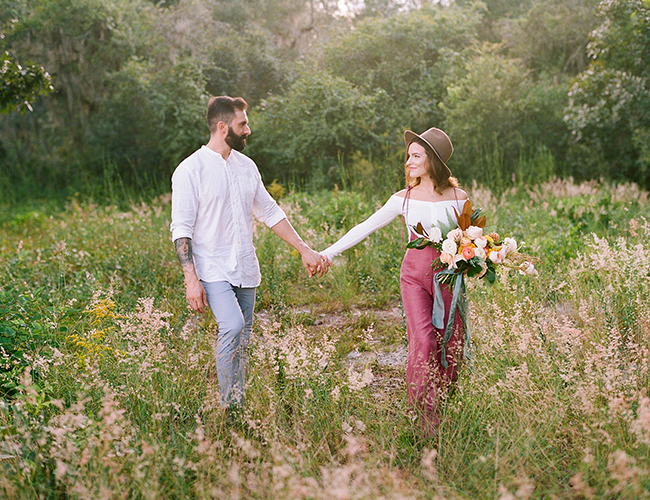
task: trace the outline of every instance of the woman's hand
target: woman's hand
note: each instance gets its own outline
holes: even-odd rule
[[[301,253],[303,266],[308,272],[310,278],[316,274],[317,274],[319,278],[326,274],[330,266],[328,259],[317,252],[310,249],[307,249]]]

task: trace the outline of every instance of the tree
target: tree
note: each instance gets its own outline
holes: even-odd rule
[[[169,175],[178,161],[206,140],[205,107],[209,94],[242,95],[254,106],[271,93],[285,89],[291,73],[290,66],[315,32],[327,32],[323,27],[335,1],[297,0],[179,0],[160,2],[145,0],[0,0],[0,51],[8,49],[22,61],[31,59],[48,68],[56,91],[45,97],[36,113],[0,121],[0,164],[8,185],[38,186],[41,182],[54,189],[85,183],[92,188],[102,176],[117,174],[131,186],[139,182],[168,184]]]
[[[481,3],[485,12],[480,24],[476,29],[480,39],[494,43],[498,43],[503,41],[504,25],[509,25],[512,21],[517,19],[526,13],[538,0],[483,0]],[[477,3],[475,0],[455,0],[455,3],[461,7],[467,8]]]
[[[562,120],[562,112],[566,98],[566,86],[556,85],[552,80],[534,79],[521,60],[510,58],[499,54],[499,47],[487,44],[477,52],[472,51],[467,55],[465,64],[457,69],[450,80],[443,108],[446,114],[446,130],[457,145],[452,161],[458,168],[460,176],[466,180],[473,179],[493,185],[509,181],[512,175],[518,171],[520,162],[528,157],[549,151],[557,158],[563,156],[563,145],[566,140],[566,128]],[[540,180],[554,172],[521,172],[531,181]]]
[[[592,60],[588,69],[577,78],[569,93],[566,121],[571,131],[572,144],[570,153],[574,171],[585,178],[601,176],[622,180],[632,180],[650,188],[650,71],[647,58],[650,53],[650,4],[645,0],[606,0],[600,4],[600,14],[603,20],[602,25],[592,32],[589,53]]]
[[[387,109],[382,110],[382,120],[386,120],[396,131],[405,127],[421,130],[443,123],[444,117],[439,105],[445,94],[445,75],[456,62],[457,56],[476,39],[475,29],[483,14],[480,5],[467,9],[449,8],[423,9],[396,15],[386,18],[369,18],[356,25],[353,31],[333,41],[324,48],[319,64],[321,68],[352,83],[368,94],[380,89],[388,95],[392,101]]]
[[[256,159],[267,179],[277,178],[303,184],[326,186],[358,179],[365,176],[367,185],[373,185],[372,178],[384,175],[384,171],[400,171],[403,152],[402,134],[405,128],[422,131],[434,125],[443,126],[444,116],[440,106],[446,92],[445,75],[458,56],[474,39],[473,27],[480,21],[481,9],[427,8],[385,18],[373,17],[362,20],[348,33],[324,45],[320,56],[311,64],[305,64],[285,93],[278,93],[265,100],[253,117],[254,135],[251,139],[250,154]],[[355,168],[363,163],[367,168]]]
[[[336,182],[346,181],[345,175],[341,170],[349,158],[357,151],[363,151],[367,156],[382,143],[382,105],[385,101],[385,94],[378,92],[374,95],[365,95],[342,78],[306,70],[303,75],[293,83],[285,94],[269,97],[256,112],[251,115],[251,127],[253,131],[248,152],[257,161],[264,176],[269,181],[275,178],[301,185],[308,184],[331,187]]]
[[[17,62],[6,50],[0,57],[0,75],[2,82],[0,89],[0,113],[7,114],[18,109],[23,114],[26,110],[33,111],[31,104],[38,95],[43,95],[53,90],[51,77],[44,68],[29,61],[23,65]]]
[[[502,37],[510,55],[522,59],[527,67],[538,73],[542,72],[553,75],[575,75],[585,70],[588,64],[587,49],[589,34],[598,24],[596,14],[599,0],[544,0],[535,4],[523,15],[513,22],[508,23],[508,31],[502,30]]]

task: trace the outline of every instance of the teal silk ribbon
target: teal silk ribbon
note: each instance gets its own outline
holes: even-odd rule
[[[456,309],[458,308],[465,327],[464,357],[468,360],[472,358],[471,347],[471,340],[468,305],[465,292],[464,273],[458,273],[455,280],[452,299],[447,324],[444,324],[444,320],[445,308],[439,280],[443,275],[452,275],[457,273],[452,269],[448,269],[435,273],[434,278],[434,300],[432,316],[432,323],[435,328],[445,330],[441,346],[441,362],[443,367],[447,369],[448,365],[446,358],[446,346],[452,335]]]

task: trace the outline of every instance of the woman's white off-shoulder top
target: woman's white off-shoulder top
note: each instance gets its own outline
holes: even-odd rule
[[[367,219],[351,229],[335,243],[320,253],[330,260],[344,251],[354,246],[369,235],[388,224],[401,214],[404,218],[410,235],[414,234],[412,226],[420,222],[426,231],[442,223],[446,225],[449,219],[456,221],[454,207],[460,214],[465,200],[424,201],[406,198],[393,194],[381,208]]]

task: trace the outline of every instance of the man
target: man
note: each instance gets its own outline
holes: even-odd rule
[[[316,274],[320,276],[328,271],[328,262],[305,244],[288,221],[285,214],[265,189],[256,165],[251,159],[241,153],[251,132],[246,112],[247,104],[244,99],[221,96],[210,98],[207,110],[207,120],[210,131],[209,142],[180,163],[172,177],[172,217],[171,230],[176,252],[184,274],[187,300],[192,309],[202,313],[209,304],[219,326],[218,340],[215,353],[218,377],[223,406],[234,410],[242,405],[247,359],[247,346],[252,328],[255,291],[261,280],[259,265],[253,245],[253,215],[272,229],[276,234],[299,252],[310,277]]]

